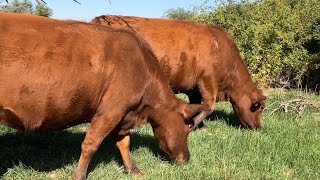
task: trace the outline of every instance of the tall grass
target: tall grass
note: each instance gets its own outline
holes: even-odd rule
[[[298,118],[295,113],[290,111],[286,113],[281,110],[271,113],[274,109],[278,107],[280,102],[291,99],[299,95],[306,97],[314,104],[320,103],[320,96],[298,92],[276,91],[267,91],[269,97],[264,115],[263,129],[259,131],[244,130],[232,125],[236,120],[231,107],[229,103],[225,102],[218,103],[216,110],[205,122],[208,126],[208,132],[192,132],[189,137],[189,146],[191,153],[191,158],[188,164],[181,166],[167,162],[152,135],[152,128],[148,124],[132,131],[131,149],[133,158],[145,175],[140,179],[247,179],[320,179],[320,122],[319,111],[311,106],[306,108],[302,116]],[[0,175],[4,179],[24,180],[45,179],[70,179],[76,167],[80,152],[81,143],[84,137],[88,124],[71,127],[67,130],[42,134],[22,133],[0,125]],[[88,179],[135,179],[124,173],[119,152],[113,143],[107,138],[102,144],[90,163]]]

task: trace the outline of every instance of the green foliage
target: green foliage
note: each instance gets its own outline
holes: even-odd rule
[[[318,0],[306,0],[302,1],[294,0],[259,0],[255,1],[243,0],[215,0],[213,5],[203,5],[199,7],[193,12],[194,16],[188,19],[203,23],[216,24],[225,28],[235,39],[245,60],[254,81],[262,85],[278,85],[282,81],[289,81],[293,85],[297,85],[301,83],[301,78],[308,70],[311,59],[311,55],[306,46],[307,43],[319,36],[319,25],[314,23],[320,18],[320,11],[320,4]],[[314,30],[310,31],[312,25]],[[206,1],[206,3],[211,3],[211,1]]]
[[[44,4],[40,4],[35,7],[34,14],[41,16],[47,17],[51,17],[53,13],[52,9],[51,9],[45,5]]]
[[[0,12],[5,12],[18,13],[33,14],[41,16],[50,17],[51,17],[53,13],[52,9],[51,9],[44,4],[39,4],[35,6],[34,6],[30,0],[13,0],[8,4],[4,3],[4,5],[0,6]]]
[[[7,4],[0,7],[0,11],[5,12],[17,13],[21,13],[32,14],[33,12],[33,6],[31,2],[32,1],[26,0],[21,1],[17,0],[13,0],[13,1],[9,3],[11,4]]]
[[[188,20],[194,17],[195,15],[196,14],[192,11],[186,10],[182,8],[179,8],[175,9],[171,9],[167,10],[164,14],[164,16],[169,18],[171,19]]]

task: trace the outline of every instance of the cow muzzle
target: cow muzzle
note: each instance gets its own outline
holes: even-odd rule
[[[176,161],[174,162],[181,165],[184,164],[188,162],[190,158],[190,154],[188,153],[182,154],[184,153],[181,153],[176,156],[174,161]]]

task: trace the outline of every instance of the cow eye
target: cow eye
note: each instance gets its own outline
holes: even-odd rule
[[[253,103],[250,109],[251,109],[252,112],[254,112],[258,110],[259,108],[260,110],[261,104],[260,102],[255,102],[257,103]]]

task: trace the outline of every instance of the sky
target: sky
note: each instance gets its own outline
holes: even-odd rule
[[[63,0],[63,2],[55,0],[45,0],[48,6],[53,9],[53,14],[52,18],[61,19],[71,19],[76,20],[89,21],[97,16],[109,14],[118,15],[124,15],[135,16],[148,17],[159,18],[163,17],[165,11],[171,8],[175,8],[182,7],[190,11],[195,5],[201,5],[205,0],[110,0],[110,4],[108,0],[78,0],[82,5],[76,3],[72,0]]]

